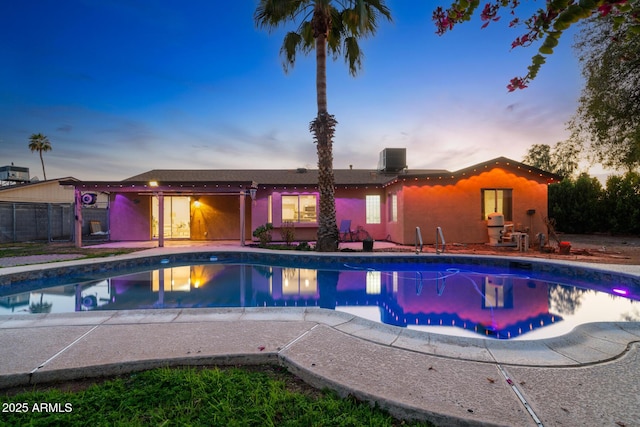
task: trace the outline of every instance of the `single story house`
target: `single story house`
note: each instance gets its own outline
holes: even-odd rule
[[[548,206],[547,185],[560,180],[558,176],[507,158],[501,157],[455,171],[437,170],[412,170],[405,167],[406,149],[385,149],[381,154],[381,163],[377,169],[335,169],[335,198],[338,227],[344,219],[350,221],[352,230],[362,229],[376,240],[385,240],[412,246],[416,241],[416,226],[421,228],[424,244],[436,243],[436,227],[441,227],[447,242],[468,243],[488,242],[487,219],[492,212],[502,212],[506,223],[513,224],[514,230],[530,233],[531,237],[540,232],[546,233],[545,219]],[[317,233],[318,205],[318,170],[299,168],[287,170],[152,170],[121,181],[62,181],[61,185],[73,186],[79,206],[85,194],[107,194],[109,202],[109,231],[111,241],[146,241],[157,239],[161,247],[166,239],[219,240],[241,240],[243,245],[256,228],[269,222],[274,226],[274,239],[279,239],[279,228],[293,224],[296,241],[315,240]]]
[[[30,181],[10,184],[0,186],[0,202],[29,203],[73,203],[74,199],[73,187],[60,186],[60,182],[76,181],[74,177],[65,177],[67,178],[54,179],[43,181]]]

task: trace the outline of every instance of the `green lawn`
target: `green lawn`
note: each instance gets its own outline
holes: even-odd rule
[[[10,243],[0,244],[0,257],[11,257],[37,255],[56,254],[78,254],[87,257],[102,257],[129,253],[139,250],[135,248],[92,248],[91,246],[80,248],[75,247],[73,243],[56,243],[34,242],[28,242],[24,243]]]
[[[427,426],[431,424],[408,422],[395,419],[386,412],[351,398],[342,399],[331,391],[320,391],[310,387],[280,367],[267,366],[258,368],[181,368],[177,369],[161,368],[95,383],[85,387],[76,382],[54,388],[1,395],[3,412],[0,421],[1,426],[256,426]],[[19,413],[20,408],[27,412]]]

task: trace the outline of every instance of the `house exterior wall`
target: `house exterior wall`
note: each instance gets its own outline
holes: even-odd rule
[[[196,206],[195,197],[192,197],[191,208],[191,239],[196,240],[231,240],[238,239],[240,235],[240,196],[236,194],[228,195],[201,196],[197,198],[200,206]],[[251,236],[251,219],[252,206],[251,199],[247,196],[245,206],[245,236]]]
[[[74,203],[74,189],[59,185],[58,181],[51,181],[36,184],[24,185],[14,185],[7,187],[3,187],[0,193],[0,201],[23,202],[54,203]]]
[[[447,243],[488,243],[487,223],[482,214],[482,189],[510,189],[512,193],[512,222],[516,231],[529,230],[531,241],[538,232],[546,233],[544,219],[547,214],[547,179],[540,174],[505,167],[488,165],[480,171],[454,176],[400,177],[387,187],[376,186],[338,187],[335,194],[337,226],[344,220],[351,220],[351,230],[361,227],[376,240],[389,240],[400,244],[415,245],[415,228],[420,226],[424,244],[434,244],[436,239],[435,227],[441,226]],[[190,238],[194,240],[237,240],[240,234],[240,198],[238,194],[192,195],[190,210]],[[110,222],[111,240],[151,240],[151,196],[134,193],[115,193],[111,195]],[[312,187],[264,188],[259,188],[255,200],[245,197],[245,236],[251,240],[253,230],[269,222],[273,224],[273,240],[281,241],[282,217],[282,196],[287,195],[319,195]],[[294,223],[295,241],[311,241],[317,239],[317,223]],[[380,223],[366,223],[367,194],[380,196]],[[392,219],[391,208],[393,198],[397,200],[397,217]]]
[[[386,238],[387,234],[387,211],[385,195],[383,189],[379,188],[359,189],[344,189],[336,191],[336,211],[337,223],[339,227],[342,220],[351,220],[351,229],[356,230],[361,227],[375,240],[382,240]],[[376,224],[366,222],[366,195],[376,195],[380,196],[380,223]]]
[[[336,190],[335,196],[337,225],[339,226],[342,220],[351,220],[351,229],[356,230],[358,226],[363,228],[375,239],[385,239],[387,235],[386,218],[387,209],[385,202],[384,191],[380,188],[345,188]],[[252,204],[251,219],[251,233],[258,227],[271,221],[274,228],[272,234],[274,240],[281,240],[280,231],[282,227],[282,195],[314,195],[319,198],[318,192],[302,191],[279,191],[273,190],[269,191],[261,190]],[[379,195],[381,200],[380,213],[381,220],[379,224],[366,224],[366,195]],[[295,241],[312,241],[317,239],[318,223],[294,223]],[[269,200],[271,204],[271,218],[269,218]]]
[[[192,196],[190,206],[190,235],[192,240],[234,240],[239,238],[240,232],[240,206],[239,195],[218,195],[198,196],[199,207],[195,205],[196,197]],[[151,240],[151,216],[152,196],[143,196],[135,194],[121,193],[111,194],[110,220],[111,232],[111,240],[124,241]],[[247,199],[245,217],[246,218],[245,235],[250,237],[250,222],[252,206],[248,197]],[[165,199],[171,196],[167,193]]]
[[[142,241],[151,239],[151,197],[127,193],[115,193],[110,195],[110,239],[118,241]]]
[[[402,211],[403,221],[401,230],[394,231],[393,240],[403,244],[415,244],[415,226],[421,227],[424,244],[435,244],[435,228],[441,226],[446,241],[450,243],[488,243],[487,221],[482,218],[482,205],[481,194],[482,189],[499,188],[512,188],[513,221],[506,221],[514,224],[516,231],[528,228],[531,238],[540,232],[546,232],[543,219],[547,214],[548,201],[547,196],[547,184],[531,180],[500,168],[495,168],[468,178],[441,184],[431,185],[426,182],[403,186],[402,192]],[[535,209],[535,215],[526,214],[529,209]],[[401,183],[390,187],[397,188]]]

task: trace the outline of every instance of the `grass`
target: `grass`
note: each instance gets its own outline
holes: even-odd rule
[[[10,243],[0,244],[0,258],[5,257],[11,257],[54,254],[78,254],[88,258],[109,256],[130,253],[139,250],[135,248],[98,248],[86,247],[78,248],[71,242],[60,243],[32,242],[24,243]]]
[[[1,426],[44,426],[53,425],[78,426],[296,426],[432,426],[425,423],[407,422],[396,419],[383,410],[352,398],[342,399],[333,392],[314,389],[279,367],[267,366],[258,368],[161,368],[78,387],[77,383],[43,390],[0,395],[3,409],[14,409],[3,413],[0,422]],[[39,412],[32,409],[42,408],[43,402],[52,412]],[[18,413],[14,410],[24,403],[28,412]]]

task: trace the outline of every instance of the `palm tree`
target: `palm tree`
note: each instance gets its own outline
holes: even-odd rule
[[[52,147],[48,137],[40,133],[36,134],[32,134],[29,139],[29,149],[33,152],[38,151],[41,161],[44,179],[46,182],[46,175],[44,163],[42,153],[47,151],[51,151]]]
[[[318,185],[320,197],[317,250],[326,252],[337,250],[339,235],[336,220],[332,144],[336,121],[334,116],[328,113],[327,101],[326,60],[329,52],[334,60],[342,55],[348,65],[350,74],[354,77],[361,66],[362,54],[357,40],[375,33],[380,18],[391,20],[390,10],[386,6],[383,0],[260,0],[254,15],[257,26],[273,30],[290,22],[299,22],[297,29],[286,34],[280,51],[285,72],[294,66],[297,52],[308,54],[315,49],[316,60],[317,117],[310,123],[310,130],[314,136],[317,147],[318,161]]]

